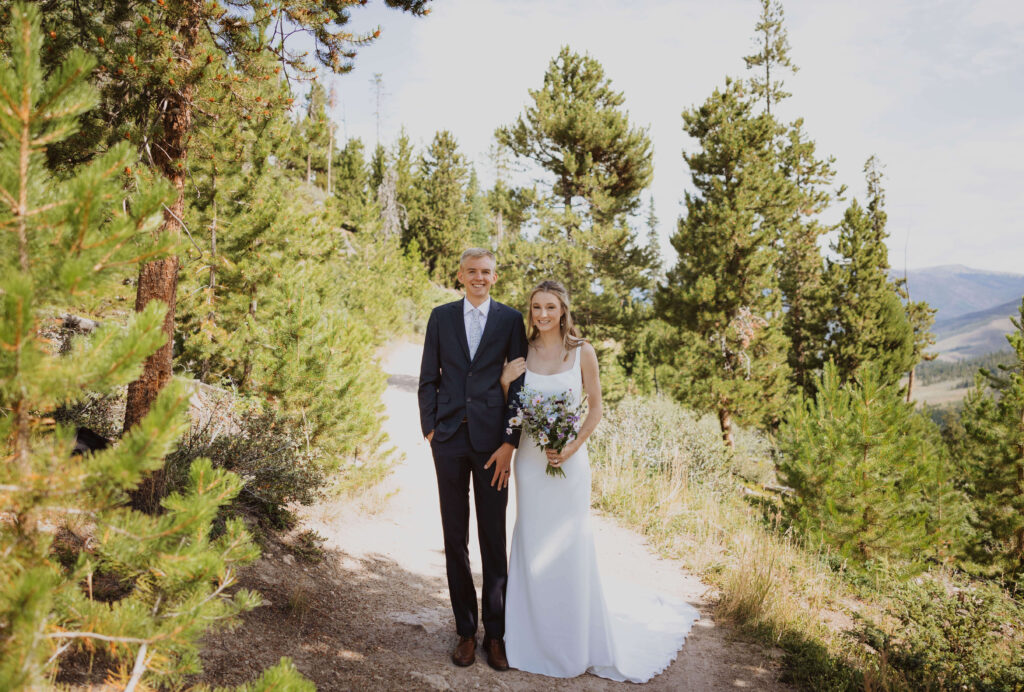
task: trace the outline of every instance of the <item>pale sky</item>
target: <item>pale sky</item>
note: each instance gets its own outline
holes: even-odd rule
[[[792,59],[801,70],[785,80],[792,97],[778,111],[787,120],[801,116],[820,153],[836,156],[837,181],[863,200],[863,162],[874,153],[885,166],[892,266],[918,268],[943,264],[963,264],[981,269],[1024,273],[1024,5],[1016,0],[784,0]],[[340,98],[334,116],[350,137],[361,137],[371,151],[376,141],[372,76],[382,72],[386,91],[381,139],[389,145],[403,124],[418,147],[428,143],[437,129],[451,130],[487,185],[494,179],[487,153],[496,127],[513,122],[529,101],[527,90],[539,88],[548,63],[563,44],[599,59],[616,89],[623,92],[632,123],[649,129],[654,148],[654,196],[663,248],[676,225],[691,178],[680,153],[695,146],[682,132],[681,111],[703,101],[728,76],[747,76],[741,56],[753,52],[753,30],[760,8],[756,0],[435,0],[431,16],[417,20],[375,4],[353,10],[355,28],[382,26],[381,39],[359,54],[354,72],[334,79]],[[839,219],[844,202],[829,212],[828,220]]]

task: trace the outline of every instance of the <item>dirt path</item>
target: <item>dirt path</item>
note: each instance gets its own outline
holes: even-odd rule
[[[272,547],[244,577],[244,584],[263,592],[268,604],[246,615],[242,629],[206,638],[203,681],[216,684],[237,683],[254,677],[261,669],[288,655],[323,690],[610,690],[631,687],[587,675],[562,681],[517,671],[495,672],[479,656],[476,664],[463,670],[447,659],[456,637],[447,594],[436,483],[429,449],[420,436],[415,392],[420,350],[417,344],[397,343],[384,354],[384,366],[391,375],[385,397],[389,418],[385,428],[405,458],[384,483],[358,502],[330,502],[305,510],[302,524],[327,537],[328,558],[319,564],[305,566],[279,547]],[[707,586],[674,562],[657,557],[641,537],[600,515],[594,521],[601,573],[681,597],[700,609],[702,616],[670,669],[643,686],[650,690],[791,689],[778,681],[777,653],[734,638],[711,618],[713,597]],[[476,581],[480,585],[479,552],[474,535],[470,547]],[[514,501],[510,501],[509,537],[515,514]]]

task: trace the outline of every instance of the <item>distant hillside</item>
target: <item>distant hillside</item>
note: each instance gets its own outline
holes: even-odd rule
[[[985,310],[959,316],[954,318],[937,321],[932,330],[938,340],[932,350],[939,353],[939,360],[951,361],[980,356],[1010,349],[1005,336],[1014,329],[1010,317],[1018,314],[1020,303],[1019,298]]]
[[[935,321],[944,322],[965,315],[987,311],[1011,301],[1016,307],[1024,293],[1024,274],[1014,274],[973,269],[962,265],[945,265],[907,271],[908,285],[912,299],[916,301],[924,300],[938,310]],[[891,270],[892,277],[903,277],[903,270]]]

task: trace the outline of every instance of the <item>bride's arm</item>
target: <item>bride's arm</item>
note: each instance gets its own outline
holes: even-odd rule
[[[588,411],[575,440],[569,443],[559,455],[552,450],[546,450],[549,462],[553,466],[557,467],[575,454],[596,428],[602,417],[602,402],[598,360],[596,352],[591,344],[585,342],[580,350],[581,366],[584,392],[587,398],[588,406]]]
[[[584,392],[587,398],[588,412],[582,424],[576,439],[576,450],[593,433],[602,417],[602,395],[599,374],[599,365],[596,351],[590,343],[583,343],[580,353]]]
[[[513,382],[525,372],[526,368],[526,363],[525,358],[520,357],[506,363],[503,369],[500,381],[504,397],[507,400],[509,388]]]

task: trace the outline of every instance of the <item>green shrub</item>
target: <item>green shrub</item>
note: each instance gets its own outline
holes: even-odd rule
[[[958,582],[948,586],[933,578],[923,577],[915,580],[890,585],[888,614],[896,624],[893,635],[885,634],[870,622],[862,625],[861,634],[869,645],[884,653],[889,666],[897,671],[909,686],[915,689],[969,690],[1019,690],[1024,688],[1024,611],[995,584]]]
[[[239,430],[217,434],[212,423],[192,428],[184,437],[176,450],[167,457],[166,464],[170,488],[176,488],[184,481],[187,471],[194,459],[202,457],[210,459],[214,466],[237,474],[242,482],[241,490],[229,508],[235,513],[242,512],[257,519],[265,527],[276,529],[288,528],[294,524],[294,516],[288,505],[294,503],[309,505],[321,497],[326,478],[322,458],[315,448],[306,448],[299,425],[259,402],[248,401],[239,403]]]

